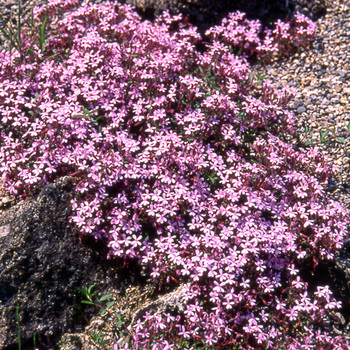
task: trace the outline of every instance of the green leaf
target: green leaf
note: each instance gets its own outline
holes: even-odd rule
[[[86,300],[82,301],[82,303],[94,305],[96,305],[97,304],[92,302],[92,298],[98,293],[98,291],[94,291],[93,293],[92,289],[93,289],[95,285],[92,285],[88,287],[84,287],[83,289],[78,288],[77,290],[85,296],[89,301]]]
[[[96,306],[97,304],[91,301],[86,300],[82,300],[81,303],[85,304],[92,305]]]
[[[112,295],[111,293],[107,294],[106,294],[102,296],[99,300],[100,302],[103,301],[104,301],[110,298]]]
[[[253,72],[249,72],[249,83],[252,84],[254,77],[255,76],[251,73]]]
[[[99,116],[96,118],[95,117],[95,121],[98,121],[106,116],[102,115],[101,115]]]
[[[91,285],[87,290],[88,294],[90,297],[91,298],[98,294],[98,291],[96,291],[92,292],[92,290],[95,286],[96,285]]]
[[[345,142],[345,138],[343,137],[337,137],[337,140],[342,143],[344,143]]]
[[[236,118],[240,120],[243,120],[245,117],[245,113],[244,112],[240,112],[238,113]]]
[[[307,146],[313,143],[314,142],[316,141],[314,140],[307,140],[306,142],[305,140],[305,144],[304,142],[305,146]]]
[[[14,47],[15,47],[16,50],[20,50],[19,49],[17,41],[18,40],[14,34],[14,33],[10,27],[1,27],[0,29],[3,35],[6,39],[10,41],[10,45]],[[0,15],[0,20],[4,21],[2,17]]]
[[[38,98],[40,95],[40,90],[36,95],[34,99],[35,101],[36,103],[38,99]]]
[[[115,303],[115,301],[109,301],[108,303],[107,301],[106,308],[107,309],[108,309],[114,305]]]
[[[119,321],[123,319],[124,317],[124,316],[117,312],[114,314],[115,316]]]
[[[350,131],[350,121],[347,126],[347,130]]]
[[[48,17],[46,15],[45,19],[44,19],[40,29],[40,49],[42,53],[44,53],[45,45],[45,28]]]
[[[319,132],[320,136],[320,142],[324,142],[326,138],[326,137],[328,134],[328,130],[327,130],[323,132],[321,131]]]
[[[90,113],[89,109],[83,106],[82,109],[84,114],[89,114]]]
[[[265,75],[260,75],[258,72],[258,78],[257,83],[260,83],[268,77]]]
[[[17,49],[20,55],[20,62],[21,64],[23,60],[22,45],[21,35],[22,33],[22,13],[21,0],[18,0],[18,9],[17,28],[17,34],[16,38],[17,44]]]
[[[43,59],[42,62],[44,62],[49,59],[51,59],[56,56],[58,56],[58,53],[56,53],[52,55]]]
[[[83,118],[88,119],[89,117],[85,115],[73,115],[75,116],[71,116],[71,118]]]
[[[100,308],[100,315],[103,316],[107,313],[107,310],[102,308],[101,310]]]
[[[34,27],[34,7],[32,7],[31,10],[31,27],[33,30]],[[33,35],[33,31],[32,32],[32,37]]]
[[[0,30],[3,35],[7,40],[12,41],[11,33],[10,28],[2,27],[0,27]],[[2,16],[0,14],[0,19],[3,23],[4,21],[4,20]]]
[[[93,341],[97,344],[102,345],[100,346],[105,346],[107,343],[106,339],[105,341],[104,338],[104,333],[103,335],[102,331],[101,329],[98,333],[92,332],[91,331],[90,335]]]
[[[85,290],[81,289],[82,288],[77,288],[77,291],[85,295]]]
[[[312,130],[308,128],[310,127],[306,126],[304,132],[305,134],[309,134],[311,131]]]

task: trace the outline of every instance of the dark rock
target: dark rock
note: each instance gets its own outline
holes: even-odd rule
[[[238,10],[242,12],[246,13],[248,19],[259,19],[266,25],[270,25],[278,19],[284,20],[291,17],[297,11],[302,13],[315,20],[326,13],[326,9],[325,0],[160,0],[121,0],[135,7],[144,18],[153,19],[155,15],[160,13],[165,10],[169,10],[171,14],[175,14],[182,13],[185,17],[189,15],[189,22],[198,27],[202,33],[211,26],[220,24],[221,20],[230,13]]]
[[[308,288],[310,292],[316,292],[316,286],[323,286],[328,285],[333,294],[333,296],[336,300],[341,302],[341,309],[334,312],[329,312],[327,316],[325,316],[325,330],[334,336],[338,336],[342,333],[348,340],[350,335],[350,241],[346,241],[344,246],[335,256],[333,261],[320,262],[315,271],[311,267],[303,266],[300,271],[300,272],[303,279],[308,282]]]
[[[220,24],[221,20],[229,13],[238,10],[246,13],[249,19],[259,19],[266,23],[272,22],[278,18],[284,18],[292,13],[293,5],[287,0],[191,0],[164,0],[160,1],[156,0],[128,0],[124,1],[135,7],[141,14],[152,20],[155,15],[160,13],[165,10],[169,10],[171,14],[176,14],[181,13],[185,16],[189,15],[189,22],[198,27],[201,33],[213,25]]]
[[[338,299],[342,301],[343,311],[348,321],[350,320],[350,248],[349,244],[347,244],[338,254],[335,259],[335,265],[329,267],[329,273],[334,284],[334,290],[337,295]]]
[[[102,258],[106,253],[86,243],[80,242],[79,236],[69,223],[70,207],[70,201],[74,193],[74,183],[72,178],[66,177],[56,184],[52,184],[44,187],[36,199],[24,201],[0,213],[0,348],[8,350],[18,348],[18,329],[16,308],[19,307],[22,348],[26,349],[33,344],[33,335],[36,334],[37,342],[43,349],[48,348],[55,338],[69,328],[74,327],[72,310],[77,301],[75,295],[78,288],[94,284],[101,290],[117,284],[115,269]]]
[[[290,1],[294,7],[295,11],[298,11],[303,14],[315,21],[326,14],[327,11],[326,0],[294,0]]]

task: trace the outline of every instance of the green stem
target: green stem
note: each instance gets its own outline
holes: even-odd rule
[[[21,330],[20,319],[19,310],[19,306],[17,306],[16,309],[16,318],[18,330],[18,350],[21,350]]]
[[[20,56],[20,63],[22,63],[23,55],[22,50],[21,33],[21,19],[22,11],[21,4],[21,0],[18,0],[18,13],[17,30],[17,37],[18,49]]]
[[[311,145],[315,145],[328,142],[329,141],[330,141],[335,138],[343,137],[349,135],[350,137],[350,131],[347,131],[347,132],[340,134],[330,136],[321,141],[317,141],[308,143],[307,146]]]

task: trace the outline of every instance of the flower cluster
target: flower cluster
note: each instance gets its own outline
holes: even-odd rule
[[[266,82],[258,86],[245,57],[235,56],[232,45],[249,44],[248,53],[255,44],[260,53],[270,53],[267,41],[258,38],[259,23],[243,20],[242,13],[233,14],[219,26],[208,31],[210,41],[203,52],[196,50],[201,38],[195,28],[182,22],[181,16],[171,17],[166,11],[153,23],[141,20],[131,7],[113,2],[97,4],[75,0],[49,0],[48,5],[35,11],[36,20],[47,18],[49,39],[43,51],[33,38],[23,33],[24,48],[32,47],[19,65],[18,54],[0,51],[0,169],[3,186],[10,192],[23,198],[38,192],[42,186],[68,174],[77,178],[77,197],[72,203],[74,214],[71,219],[84,234],[108,239],[111,255],[136,260],[161,289],[167,284],[178,285],[185,284],[180,307],[163,314],[147,314],[135,324],[133,334],[116,342],[115,349],[186,349],[201,345],[208,348],[276,349],[280,346],[290,349],[325,348],[340,349],[345,343],[326,334],[323,329],[323,316],[340,306],[327,286],[320,286],[313,293],[298,272],[303,265],[313,268],[322,260],[331,260],[347,235],[348,214],[339,204],[326,197],[324,188],[332,170],[324,155],[314,149],[293,149],[283,136],[293,131],[294,116],[284,108],[292,96],[288,89],[277,90]],[[299,15],[290,24],[277,23],[276,29],[266,36],[276,43],[282,38],[297,45],[313,36],[315,27]]]
[[[277,59],[295,52],[298,47],[304,47],[310,44],[315,37],[317,28],[315,23],[300,13],[295,14],[294,18],[289,22],[283,22],[279,19],[275,24],[275,29],[266,28],[263,30],[260,21],[256,20],[247,20],[244,13],[238,12],[229,14],[222,22],[221,26],[216,26],[208,30],[206,33],[212,40],[218,40],[232,47],[237,51],[248,56],[257,55],[260,59],[267,62],[273,57]]]

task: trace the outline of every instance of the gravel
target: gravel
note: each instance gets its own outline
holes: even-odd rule
[[[272,84],[279,88],[283,84],[293,88],[296,93],[295,97],[288,107],[298,118],[297,128],[301,132],[307,127],[313,130],[304,140],[319,139],[319,131],[329,128],[339,134],[345,133],[350,122],[350,56],[349,52],[350,44],[350,0],[335,0],[329,3],[326,15],[317,20],[318,28],[318,36],[311,48],[303,49],[293,57],[267,65],[255,65],[253,70],[262,75],[266,75]],[[335,164],[338,168],[332,180],[335,184],[331,196],[342,203],[346,208],[350,209],[350,132],[345,137],[344,143],[332,142],[314,145],[330,157],[330,161]]]

